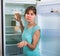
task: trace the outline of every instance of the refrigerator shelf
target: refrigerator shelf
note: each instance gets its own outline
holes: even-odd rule
[[[10,4],[36,4],[36,1],[34,0],[14,0],[10,1],[12,0],[9,0],[5,1],[5,3]]]
[[[17,46],[17,44],[6,44],[6,46]]]

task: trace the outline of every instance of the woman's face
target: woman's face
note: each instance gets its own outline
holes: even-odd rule
[[[32,10],[29,11],[29,12],[25,14],[25,18],[27,22],[34,22],[34,20],[36,16]]]

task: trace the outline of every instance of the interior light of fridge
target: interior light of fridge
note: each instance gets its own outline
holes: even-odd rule
[[[51,8],[51,13],[59,13],[59,11],[60,10],[56,9]]]

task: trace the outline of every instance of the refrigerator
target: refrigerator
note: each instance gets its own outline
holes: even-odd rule
[[[59,5],[60,7],[60,2],[56,2],[58,1],[54,2],[47,2],[49,3],[45,2],[40,3],[42,2],[38,2],[37,7],[37,12],[38,16],[37,14],[38,18],[38,25],[40,26],[41,32],[41,56],[60,56],[60,43],[59,45],[60,39],[60,9]]]
[[[60,6],[59,8],[60,4],[60,1],[56,1],[46,2],[47,1],[43,2],[44,1],[40,2],[42,1],[31,0],[27,1],[28,0],[12,0],[14,1],[8,0],[4,0],[3,3],[3,10],[4,8],[3,13],[3,27],[4,25],[3,30],[4,30],[3,33],[4,37],[3,35],[3,39],[4,51],[3,49],[4,56],[23,56],[23,48],[19,48],[15,45],[19,42],[22,41],[21,35],[22,35],[20,30],[16,31],[14,30],[14,26],[19,26],[19,23],[14,20],[14,16],[13,18],[15,12],[19,12],[20,13],[22,17],[23,24],[25,27],[27,23],[26,23],[24,19],[24,15],[25,9],[29,6],[35,6],[37,10],[37,16],[35,21],[40,27],[40,34],[41,32],[40,36],[41,34],[40,40],[40,44],[39,49],[40,47],[40,52],[41,56],[60,56],[60,52],[59,54],[60,50],[60,43],[59,45],[60,39]]]

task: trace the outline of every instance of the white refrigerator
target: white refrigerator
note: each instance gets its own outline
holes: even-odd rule
[[[3,32],[4,37],[3,35],[4,38],[3,39],[4,43],[3,41],[4,49],[4,56],[14,56],[12,55],[17,56],[21,56],[22,55],[23,56],[23,52],[22,49],[17,48],[16,43],[18,42],[16,41],[21,41],[21,34],[17,31],[19,33],[15,33],[14,29],[14,25],[19,25],[19,23],[15,22],[15,19],[14,21],[13,16],[15,12],[19,12],[21,14],[23,22],[23,24],[27,24],[24,22],[24,13],[25,9],[29,6],[35,6],[37,10],[37,16],[36,20],[35,20],[38,25],[40,26],[41,34],[40,41],[41,39],[40,44],[40,48],[39,46],[40,50],[41,56],[60,56],[60,52],[59,54],[60,50],[60,43],[59,45],[60,41],[60,9],[59,5],[60,7],[60,2],[59,1],[55,1],[54,3],[54,1],[52,2],[34,1],[30,0],[32,1],[28,0],[30,1],[24,0],[26,1],[22,0],[20,1],[16,0],[10,1],[12,0],[7,0],[3,2],[3,9],[6,9],[4,10],[3,11],[3,17],[4,15],[3,19],[4,33]]]
[[[41,56],[60,56],[60,52],[59,54],[60,50],[60,43],[59,45],[60,39],[60,2],[56,2],[58,1],[54,2],[38,2],[37,5],[37,12],[38,16],[37,14],[38,20],[38,25],[40,26],[41,32]]]

